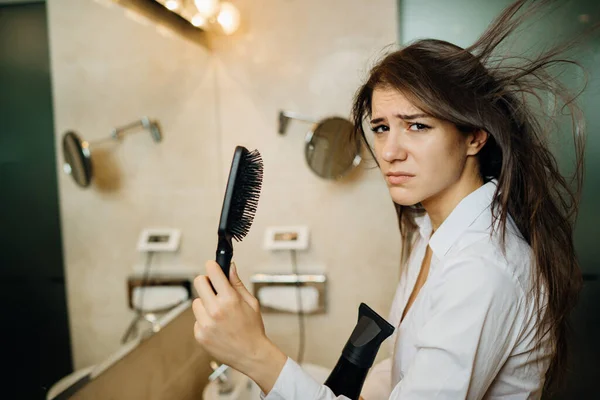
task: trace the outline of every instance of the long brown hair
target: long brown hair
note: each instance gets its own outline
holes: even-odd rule
[[[485,181],[493,178],[499,180],[494,200],[499,206],[494,218],[500,221],[503,242],[508,214],[513,218],[520,232],[531,247],[534,255],[533,283],[538,329],[538,345],[549,338],[554,350],[545,381],[545,389],[556,388],[565,376],[569,325],[568,318],[576,303],[582,284],[581,274],[573,245],[573,231],[583,179],[584,125],[581,113],[575,102],[577,94],[571,94],[553,73],[557,66],[578,64],[566,58],[557,58],[578,39],[563,43],[531,59],[495,54],[508,37],[531,15],[553,1],[518,0],[504,10],[474,44],[465,49],[445,41],[429,39],[420,40],[387,55],[372,68],[368,80],[357,92],[352,110],[356,133],[354,139],[363,140],[369,150],[362,122],[370,116],[372,95],[375,88],[391,88],[402,92],[416,106],[433,117],[451,122],[464,133],[482,129],[489,134],[488,141],[478,155],[480,174]],[[561,175],[557,162],[550,150],[548,139],[557,115],[569,110],[576,158],[573,176],[569,180]],[[424,210],[417,205],[409,207],[395,204],[403,242],[403,260],[407,260],[416,226],[413,218]],[[553,112],[540,113],[548,105],[548,94],[556,102]]]

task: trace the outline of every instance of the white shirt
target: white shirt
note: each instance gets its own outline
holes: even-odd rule
[[[460,202],[433,235],[428,215],[417,218],[419,233],[407,266],[400,280],[388,320],[397,328],[387,342],[393,345],[393,357],[382,362],[372,368],[361,393],[365,400],[393,399],[400,400],[428,399],[539,399],[551,354],[548,342],[536,350],[535,345],[536,326],[534,301],[531,297],[533,252],[520,234],[511,217],[507,218],[505,252],[501,244],[501,234],[497,223],[493,229],[491,205],[497,182],[492,180],[467,196]],[[327,387],[315,381],[289,357],[273,388],[265,400],[327,400],[337,398]],[[402,322],[401,317],[413,289],[423,261],[428,243],[432,251],[429,276]]]

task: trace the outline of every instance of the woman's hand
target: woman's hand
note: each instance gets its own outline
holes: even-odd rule
[[[245,287],[237,274],[235,264],[231,264],[229,281],[225,276],[219,265],[213,261],[207,261],[206,266],[207,275],[201,275],[195,278],[194,285],[199,295],[193,302],[193,310],[196,320],[194,327],[195,338],[215,359],[247,375],[257,383],[265,393],[269,393],[288,358],[266,337],[258,301]],[[217,293],[212,290],[211,283]]]

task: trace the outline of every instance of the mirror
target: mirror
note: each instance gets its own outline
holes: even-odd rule
[[[307,134],[305,142],[305,159],[310,169],[319,176],[326,179],[338,179],[345,175],[361,163],[360,143],[353,144],[351,139],[354,126],[349,120],[338,117],[331,117],[322,120],[316,124],[314,128]]]
[[[82,139],[78,134],[73,131],[67,131],[63,136],[63,153],[64,161],[63,168],[64,172],[72,176],[76,183],[81,187],[89,187],[92,177],[92,168],[90,148],[90,143]],[[162,133],[158,122],[145,116],[138,120],[133,122],[113,129],[110,137],[105,139],[94,142],[94,146],[105,141],[121,141],[125,134],[135,129],[142,128],[149,132],[154,142],[158,143],[162,141]]]
[[[90,184],[92,176],[92,167],[88,142],[83,140],[73,131],[67,131],[63,136],[62,143],[64,160],[63,169],[67,174],[71,175],[76,183],[82,187],[88,187]]]

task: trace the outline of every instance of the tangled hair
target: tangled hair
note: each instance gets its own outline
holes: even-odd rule
[[[478,155],[480,173],[483,180],[497,179],[498,183],[494,198],[494,219],[500,223],[502,240],[504,244],[507,215],[511,216],[534,253],[533,296],[537,308],[538,346],[547,338],[554,348],[545,382],[545,390],[557,389],[564,378],[567,365],[569,316],[577,301],[583,283],[573,243],[573,232],[583,179],[584,127],[582,114],[575,101],[580,92],[574,95],[558,80],[557,67],[580,66],[575,61],[558,57],[580,40],[583,34],[532,58],[520,56],[497,55],[508,37],[533,14],[554,2],[547,0],[517,0],[503,11],[475,43],[465,49],[445,41],[429,39],[420,40],[387,55],[373,67],[367,81],[356,93],[352,112],[356,130],[353,139],[362,141],[373,154],[366,138],[362,122],[371,115],[372,95],[375,88],[391,88],[402,92],[414,105],[433,117],[453,123],[463,133],[483,130],[489,134],[487,142]],[[558,127],[557,118],[567,110],[572,123],[571,128],[576,160],[573,176],[567,179],[560,173],[557,161],[550,150],[549,137],[553,127]],[[424,211],[419,205],[409,207],[395,204],[403,243],[403,264],[407,260],[416,226],[413,218]],[[554,103],[549,112],[548,101]],[[587,32],[595,31],[596,25]]]

